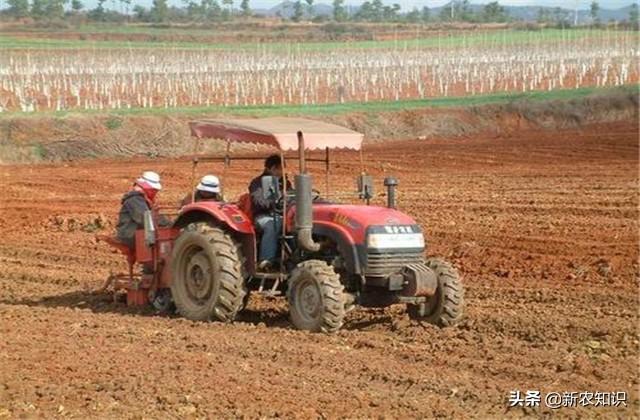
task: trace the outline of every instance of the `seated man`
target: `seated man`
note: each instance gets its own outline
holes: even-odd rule
[[[192,193],[187,194],[183,199],[181,203],[181,207],[193,203],[191,202],[206,201],[223,201],[219,180],[215,175],[205,175],[196,187],[195,197]]]
[[[258,267],[260,270],[267,271],[277,265],[278,243],[279,235],[282,229],[282,215],[278,214],[276,207],[277,203],[275,199],[265,199],[262,190],[262,182],[261,180],[263,176],[272,176],[282,178],[283,173],[281,157],[278,155],[271,155],[265,160],[263,173],[252,180],[249,186],[254,222],[256,226],[262,233],[259,252],[259,263]],[[290,185],[287,182],[287,188],[290,189]]]
[[[132,249],[135,247],[135,230],[144,228],[144,215],[147,210],[153,209],[156,194],[161,190],[160,177],[156,172],[146,171],[135,181],[132,189],[123,196],[116,231],[117,239],[128,246]],[[160,226],[168,224],[168,220],[164,219],[159,222]]]

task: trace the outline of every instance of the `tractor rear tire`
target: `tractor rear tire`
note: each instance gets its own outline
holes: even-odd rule
[[[313,332],[333,333],[340,329],[343,324],[346,311],[344,288],[340,281],[340,277],[329,264],[320,260],[308,260],[298,264],[292,273],[288,282],[287,296],[289,304],[290,318],[296,328]]]
[[[188,319],[202,321],[214,319],[225,322],[232,322],[242,307],[244,297],[247,294],[243,266],[244,260],[240,245],[235,242],[228,233],[218,227],[213,227],[205,223],[192,223],[183,230],[175,242],[173,251],[171,292],[178,313]]]
[[[428,322],[441,327],[446,327],[458,324],[464,318],[464,288],[457,270],[449,263],[441,259],[431,258],[426,260],[426,265],[436,273],[437,279],[437,288],[435,293],[426,303],[415,305],[409,304],[407,310],[410,318]]]

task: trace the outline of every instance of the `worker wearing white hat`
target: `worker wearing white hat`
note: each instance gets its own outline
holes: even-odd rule
[[[219,180],[217,176],[211,175],[205,175],[201,180],[199,184],[197,185],[196,190],[202,192],[208,192],[214,194],[220,194],[221,190]]]
[[[194,201],[223,201],[221,190],[220,182],[217,176],[209,174],[204,176],[196,187],[195,195],[194,195],[192,200],[192,195],[188,194],[182,201],[181,205],[184,206],[193,202]]]
[[[157,191],[161,190],[162,188],[160,181],[160,176],[156,172],[150,171],[145,171],[140,178],[136,179],[136,184],[143,186],[145,183],[151,188]]]
[[[116,229],[118,239],[133,248],[135,244],[135,230],[144,228],[144,213],[153,208],[156,195],[162,188],[159,174],[152,171],[144,171],[141,176],[134,181],[132,189],[124,195],[121,201],[122,204]],[[168,219],[162,217],[159,221],[159,225],[165,225],[169,223]]]

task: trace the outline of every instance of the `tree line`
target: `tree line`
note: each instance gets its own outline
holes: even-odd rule
[[[118,21],[129,20],[161,23],[191,21],[225,21],[256,16],[250,6],[250,0],[182,0],[183,7],[168,6],[168,0],[154,0],[150,8],[132,4],[132,0],[110,0],[110,8],[105,7],[106,0],[99,0],[95,8],[87,10],[81,0],[7,0],[8,8],[2,13],[15,18],[52,19],[62,19],[72,16],[83,16],[94,21]],[[498,23],[510,22],[514,20],[498,1],[493,1],[479,8],[472,8],[468,0],[454,0],[435,15],[429,7],[415,8],[402,14],[399,3],[385,4],[380,0],[365,0],[355,13],[349,13],[344,0],[332,0],[332,12],[330,16],[316,14],[314,7],[314,0],[297,0],[286,4],[290,9],[287,18],[295,22],[306,20],[321,21],[332,20],[338,22],[354,21],[359,22],[401,22],[418,23],[441,22]],[[572,20],[571,11],[558,7],[552,9],[540,7],[537,18],[538,23],[549,24],[566,27],[571,26]],[[595,0],[591,3],[590,12],[592,24],[601,24],[598,16],[600,5]],[[628,20],[633,26],[638,27],[638,4],[634,2],[631,6]]]

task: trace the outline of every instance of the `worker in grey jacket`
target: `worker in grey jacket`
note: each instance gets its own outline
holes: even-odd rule
[[[135,230],[144,228],[144,216],[145,212],[152,209],[157,192],[161,190],[160,177],[156,172],[146,171],[135,181],[131,190],[124,195],[121,202],[122,204],[116,229],[118,240],[126,244],[133,249],[135,246]],[[167,219],[163,218],[158,224],[165,225],[169,223]]]

